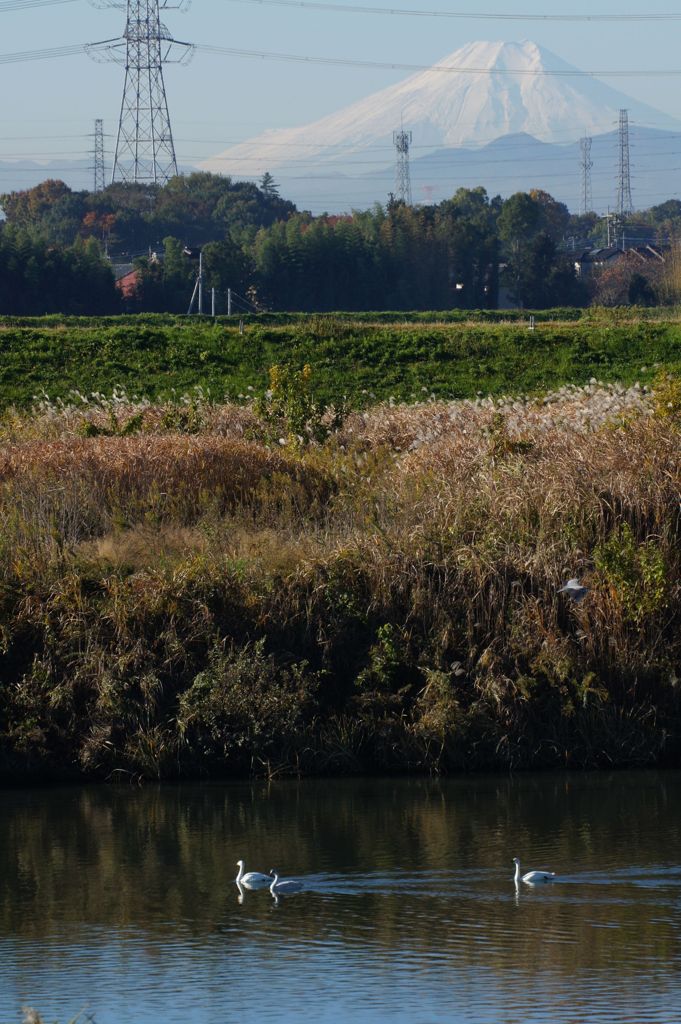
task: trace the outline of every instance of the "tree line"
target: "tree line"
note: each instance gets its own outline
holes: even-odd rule
[[[53,312],[101,314],[119,311],[186,312],[196,274],[198,249],[203,253],[204,283],[223,298],[229,288],[252,308],[317,312],[337,310],[496,308],[502,288],[503,298],[530,308],[587,304],[598,296],[595,287],[576,276],[574,251],[604,242],[604,227],[598,216],[573,217],[566,206],[539,189],[506,198],[489,197],[483,188],[462,189],[440,204],[412,207],[395,200],[346,215],[311,216],[283,198],[269,173],[258,185],[208,173],[174,177],[163,187],[119,182],[98,193],[73,191],[61,181],[47,181],[31,189],[0,196],[5,221],[0,225],[0,313],[27,315]],[[631,219],[626,226],[628,236],[644,240],[676,234],[681,223],[681,201],[671,200]],[[659,301],[664,290],[657,281],[633,282],[625,274],[616,294],[617,301]],[[128,263],[136,267],[136,286],[125,298],[114,286],[114,263]]]

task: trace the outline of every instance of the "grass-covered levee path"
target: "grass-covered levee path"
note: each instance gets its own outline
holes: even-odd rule
[[[67,400],[73,392],[110,394],[115,385],[143,397],[165,400],[199,387],[217,401],[263,389],[269,366],[283,363],[299,368],[308,363],[314,367],[316,394],[326,402],[348,396],[354,407],[384,400],[413,401],[427,394],[446,399],[545,391],[567,383],[586,384],[592,378],[611,383],[651,383],[659,366],[681,371],[681,319],[663,310],[553,310],[535,314],[535,329],[531,331],[527,312],[308,315],[268,314],[244,319],[241,334],[238,320],[166,317],[156,315],[102,319],[48,317],[40,319],[0,318],[0,408],[15,404],[26,407],[38,396]]]
[[[585,384],[517,398],[370,402],[362,391],[382,396],[384,370],[393,395],[399,372],[379,359],[346,408],[319,398],[317,366],[280,360],[267,385],[253,372],[254,399],[210,400],[196,392],[186,400],[81,399],[5,409],[0,426],[0,771],[3,781],[89,777],[112,780],[265,774],[681,764],[681,384],[672,371],[678,356],[678,325],[632,324],[626,384]],[[536,346],[547,327],[468,327],[464,330],[524,331],[522,344]],[[575,575],[590,588],[579,605],[557,589]],[[492,344],[486,357],[500,375],[519,371],[496,360]],[[535,349],[535,376],[549,375],[547,359]],[[633,384],[635,356],[639,377],[650,369],[655,385]],[[483,375],[467,393],[492,390]],[[637,331],[653,339],[643,353]]]

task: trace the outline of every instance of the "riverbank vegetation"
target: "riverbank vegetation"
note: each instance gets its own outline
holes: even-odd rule
[[[197,393],[183,402],[135,401],[122,394],[5,413],[0,464],[0,768],[4,779],[87,777],[114,780],[216,776],[678,764],[681,753],[681,546],[681,399],[678,378],[660,371],[653,387],[595,384],[567,386],[540,397],[435,401],[427,396],[409,405],[388,401],[352,412],[315,394],[315,369],[277,367],[257,401],[211,402]],[[579,576],[590,590],[580,605],[557,593],[563,580]]]
[[[594,377],[605,382],[651,383],[660,369],[681,371],[681,324],[676,316],[661,310],[557,310],[537,314],[533,331],[527,313],[453,311],[447,314],[346,314],[331,316],[267,315],[245,318],[241,334],[238,321],[155,316],[112,318],[0,318],[0,409],[14,404],[26,408],[45,393],[53,400],[70,401],[73,392],[111,394],[113,383],[140,397],[167,400],[198,388],[215,400],[243,401],[243,396],[265,389],[269,365],[314,366],[316,392],[324,402],[338,402],[345,397],[355,409],[381,401],[412,401],[430,395],[446,400],[550,391],[566,383],[585,385]]]

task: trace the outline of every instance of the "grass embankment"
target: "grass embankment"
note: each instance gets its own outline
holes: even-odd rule
[[[304,317],[293,315],[266,315],[247,319],[242,336],[235,321],[203,321],[164,317],[77,319],[0,320],[0,407],[30,405],[35,396],[46,393],[53,399],[66,399],[72,391],[110,393],[114,385],[141,396],[160,400],[199,386],[218,400],[264,388],[268,366],[284,362],[296,367],[312,363],[320,396],[329,402],[345,395],[357,409],[391,397],[407,402],[428,393],[444,399],[547,391],[567,383],[585,384],[592,378],[612,382],[651,382],[658,368],[681,369],[681,322],[658,311],[606,311],[549,311],[539,315],[535,331],[528,330],[528,314],[514,313],[402,315],[397,321],[395,314]]]
[[[282,445],[289,425],[242,405],[97,405],[6,417],[0,467],[0,769],[6,779],[69,774],[113,778],[262,773],[427,770],[680,763],[681,719],[678,678],[681,667],[681,402],[677,385],[666,384],[654,397],[639,388],[566,389],[544,401],[468,402],[375,407],[352,415],[325,444]],[[590,586],[589,597],[578,607],[556,593],[561,581],[575,574]]]

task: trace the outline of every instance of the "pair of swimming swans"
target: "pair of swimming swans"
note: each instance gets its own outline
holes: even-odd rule
[[[258,889],[269,888],[273,896],[282,893],[300,891],[301,883],[292,879],[280,879],[278,874],[273,868],[269,874],[257,872],[244,872],[244,860],[239,860],[237,864],[239,871],[235,880],[238,888]]]

